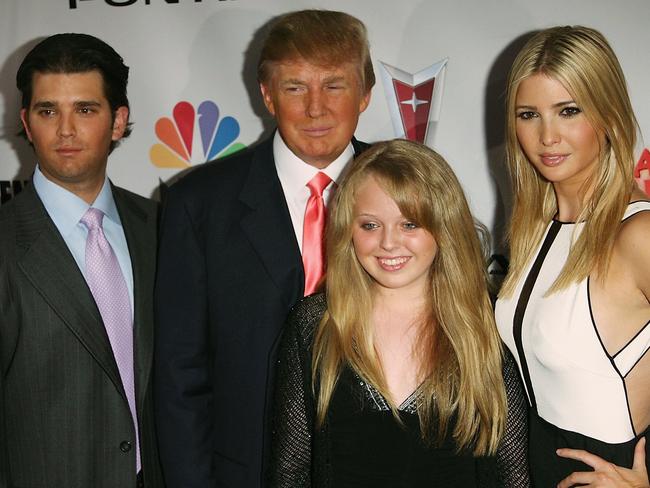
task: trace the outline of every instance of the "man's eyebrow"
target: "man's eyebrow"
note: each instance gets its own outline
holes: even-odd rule
[[[292,84],[304,84],[306,83],[302,80],[297,78],[289,78],[281,81],[282,86],[283,85]]]
[[[74,104],[76,106],[82,106],[86,107],[91,106],[95,107],[96,106],[101,106],[100,102],[99,102],[95,100],[78,100],[80,101],[75,101]]]
[[[290,78],[281,81],[280,85],[305,85],[306,83],[305,81],[297,78]],[[321,83],[326,83],[341,82],[345,81],[345,77],[342,75],[333,75],[323,79]]]
[[[328,83],[345,81],[345,77],[342,75],[331,75],[333,76],[326,77],[323,81],[324,83]]]
[[[57,107],[58,105],[57,103],[49,100],[43,100],[34,103],[32,108],[37,109],[48,109]],[[77,107],[83,106],[84,107],[96,107],[101,106],[101,103],[95,100],[79,100],[74,102],[74,106]]]
[[[47,108],[52,108],[56,107],[56,103],[55,103],[51,101],[45,100],[43,101],[39,101],[34,103],[32,108],[36,109]]]

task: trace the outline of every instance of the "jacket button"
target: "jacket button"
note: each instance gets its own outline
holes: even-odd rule
[[[122,441],[119,446],[121,451],[125,453],[129,452],[131,450],[132,446],[131,442],[127,441]]]

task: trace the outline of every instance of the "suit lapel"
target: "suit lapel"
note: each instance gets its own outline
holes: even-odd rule
[[[300,252],[283,191],[273,162],[272,137],[257,147],[253,154],[250,172],[240,195],[240,200],[251,210],[241,221],[242,228],[264,265],[271,279],[282,295],[287,306],[291,306],[302,296],[304,288],[304,274]]]
[[[242,219],[241,226],[262,261],[269,275],[285,299],[287,306],[292,306],[304,294],[304,273],[302,259],[284,194],[275,167],[273,156],[273,135],[257,147],[253,154],[250,173],[240,195],[240,200],[250,208],[250,212]],[[353,138],[352,142],[356,158],[368,145]]]
[[[136,391],[136,398],[138,402],[138,410],[141,411],[142,405],[152,366],[153,346],[153,323],[152,306],[153,281],[155,266],[155,254],[156,222],[152,215],[149,215],[121,190],[113,186],[113,193],[120,217],[127,242],[133,273],[134,287],[134,340]]]
[[[16,199],[16,230],[17,246],[23,250],[18,264],[32,285],[41,295],[55,313],[92,355],[110,378],[118,390],[124,395],[121,381],[106,332],[98,310],[91,293],[75,261],[58,231],[46,212],[31,184],[23,190],[24,196]]]
[[[354,151],[354,155],[355,159],[357,157],[370,146],[368,143],[362,142],[353,137],[351,142],[353,146]]]

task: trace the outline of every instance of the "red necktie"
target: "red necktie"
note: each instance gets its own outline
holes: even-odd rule
[[[323,198],[323,191],[329,184],[332,180],[324,173],[318,172],[307,184],[311,194],[307,202],[303,228],[303,235],[302,254],[305,276],[305,281],[304,296],[314,293],[319,282],[324,273],[325,261],[323,250],[323,245],[326,215],[326,211]]]

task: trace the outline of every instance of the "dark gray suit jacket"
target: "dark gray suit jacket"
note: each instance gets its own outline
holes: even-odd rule
[[[105,329],[91,293],[72,255],[31,185],[0,210],[0,487],[23,488],[111,488],[136,486],[134,430],[127,401]],[[151,381],[153,346],[153,323],[152,298],[155,267],[157,211],[155,203],[113,186],[113,193],[122,222],[132,262],[134,281],[135,380],[143,472],[147,488],[162,486],[152,412]]]

